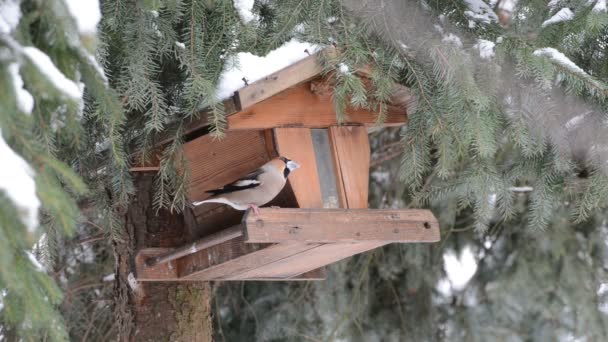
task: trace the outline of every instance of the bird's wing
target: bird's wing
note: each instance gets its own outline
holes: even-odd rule
[[[261,185],[263,183],[259,180],[259,176],[265,172],[261,168],[252,172],[232,183],[226,185],[221,188],[205,191],[214,195],[225,194],[247,189],[255,188]]]

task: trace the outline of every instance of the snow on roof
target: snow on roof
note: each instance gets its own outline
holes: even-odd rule
[[[101,19],[101,14],[98,0],[65,0],[65,3],[71,15],[74,19],[79,32],[86,35],[95,34],[97,30],[97,25]]]
[[[0,131],[0,160],[2,160],[3,166],[0,170],[0,191],[3,191],[8,198],[13,202],[17,209],[21,220],[29,231],[32,232],[38,227],[38,212],[40,205],[40,201],[36,193],[36,189],[34,177],[34,172],[24,159],[15,153],[7,144],[4,140]]]
[[[227,62],[219,79],[216,94],[217,98],[221,100],[225,99],[233,95],[235,91],[245,86],[244,78],[249,84],[295,63],[307,57],[306,49],[311,54],[319,50],[320,46],[309,43],[300,41],[296,39],[292,39],[280,47],[270,52],[264,57],[257,56],[247,52],[241,52],[236,55],[233,60]]]
[[[19,72],[19,64],[15,63],[11,63],[8,67],[9,74],[10,74],[13,82],[14,88],[16,95],[17,106],[20,111],[26,114],[31,114],[34,104],[34,100],[32,96],[28,91],[23,88],[24,84],[23,80]]]
[[[24,47],[23,52],[39,70],[50,82],[54,84],[56,88],[74,99],[82,99],[82,91],[78,85],[73,81],[67,78],[54,64],[48,55],[34,47]]]
[[[5,0],[0,3],[0,33],[9,33],[16,28],[18,24],[21,17],[20,4],[20,0]]]
[[[544,48],[536,50],[532,53],[536,56],[544,56],[548,57],[552,60],[561,65],[575,72],[581,73],[586,75],[586,72],[578,66],[562,53],[557,50],[553,48]]]
[[[561,22],[572,20],[574,17],[574,13],[568,8],[563,8],[550,18],[542,23],[541,27],[545,27],[549,25]]]
[[[465,15],[472,19],[482,23],[488,24],[492,22],[497,22],[498,20],[497,16],[490,6],[481,0],[464,0],[469,10],[464,12]]]

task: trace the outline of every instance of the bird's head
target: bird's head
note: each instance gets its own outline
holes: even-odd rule
[[[297,162],[296,162],[285,157],[282,156],[278,158],[283,162],[285,167],[284,172],[285,177],[287,177],[289,174],[291,172],[301,167],[300,166]]]

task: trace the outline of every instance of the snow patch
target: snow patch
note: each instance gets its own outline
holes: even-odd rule
[[[4,0],[0,5],[0,33],[10,33],[15,29],[19,22],[21,17],[20,4],[20,0]]]
[[[65,0],[65,3],[71,15],[74,19],[79,32],[86,35],[95,34],[97,30],[97,25],[101,19],[101,14],[98,0]]]
[[[607,1],[605,0],[598,0],[592,10],[593,12],[598,13],[602,13],[602,12],[606,13],[607,11]]]
[[[256,15],[252,12],[254,4],[254,0],[234,0],[234,5],[239,15],[244,23],[247,23],[256,18]]]
[[[139,284],[132,272],[128,274],[127,281],[129,286],[133,292],[138,293],[139,291]]]
[[[101,77],[103,81],[107,86],[108,84],[108,80],[105,74],[103,67],[102,67],[94,56],[90,54],[88,54],[87,57],[89,61]]]
[[[16,94],[17,106],[20,111],[26,114],[31,114],[34,106],[34,100],[32,96],[28,91],[23,88],[24,83],[19,73],[19,64],[15,63],[11,63],[8,67],[9,74],[10,74],[13,81],[14,89]]]
[[[443,42],[447,43],[452,44],[458,47],[462,47],[463,46],[462,42],[459,37],[451,33],[447,34],[449,35],[444,35],[442,41]]]
[[[340,63],[339,66],[339,71],[344,74],[350,74],[350,68],[344,63]]]
[[[56,88],[62,91],[67,95],[75,99],[82,99],[82,91],[78,85],[73,81],[67,78],[54,64],[48,55],[34,47],[24,47],[23,52],[40,71],[48,80],[54,84]]]
[[[574,17],[574,13],[568,8],[563,8],[559,11],[549,19],[543,22],[541,26],[541,27],[545,27],[549,25],[561,22],[572,20]]]
[[[513,12],[517,4],[518,0],[501,0],[499,4],[499,9],[509,12]]]
[[[111,282],[115,280],[115,273],[111,273],[106,275],[102,278],[103,282]]]
[[[586,75],[586,72],[578,66],[562,53],[557,50],[553,48],[544,48],[533,51],[534,56],[543,56],[548,57],[555,62],[565,67],[570,69],[575,72],[581,73]]]
[[[474,48],[479,50],[479,54],[482,59],[488,60],[494,57],[495,53],[494,48],[495,48],[495,44],[494,42],[482,39],[478,39],[477,43],[473,46]]]
[[[590,112],[586,112],[586,113],[581,114],[574,117],[567,121],[564,126],[566,129],[566,130],[570,131],[576,128],[586,117],[586,116],[590,114]]]
[[[306,49],[311,54],[318,50],[319,46],[305,42],[301,42],[295,38],[278,48],[270,52],[264,57],[257,56],[247,52],[241,52],[236,55],[232,61],[227,62],[219,79],[218,86],[216,93],[219,100],[222,100],[232,96],[235,91],[245,86],[243,79],[244,78],[250,83],[254,82],[266,76],[297,62],[302,59],[307,57]]]
[[[463,290],[477,270],[477,263],[470,247],[466,246],[458,256],[452,251],[446,252],[443,257],[444,261],[444,266],[447,276],[452,288],[456,290]]]
[[[553,9],[554,8],[562,1],[560,0],[551,0],[547,5],[548,7]]]
[[[14,152],[5,142],[0,131],[0,159],[3,165],[0,169],[0,188],[15,205],[18,211],[18,214],[29,232],[34,232],[38,225],[38,211],[40,206],[40,202],[37,196],[33,171],[26,161]]]
[[[175,44],[177,47],[183,50],[187,49],[186,48],[185,44],[181,42],[176,41]]]
[[[497,16],[490,6],[484,2],[480,0],[464,0],[469,10],[464,12],[465,15],[471,19],[486,24],[493,22],[497,22],[498,20]]]
[[[510,187],[509,190],[513,192],[529,192],[533,191],[533,187],[529,186],[523,186],[519,187]]]

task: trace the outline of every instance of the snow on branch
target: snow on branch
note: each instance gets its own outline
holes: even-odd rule
[[[82,97],[82,91],[78,85],[73,81],[67,78],[54,64],[48,55],[34,47],[24,47],[23,52],[47,79],[58,89],[70,97],[80,100]]]
[[[574,13],[568,8],[563,8],[550,18],[542,23],[541,27],[545,27],[549,25],[561,22],[569,21],[573,19],[574,17]]]
[[[553,48],[543,48],[541,49],[535,50],[533,54],[536,56],[543,56],[547,57],[556,63],[574,72],[588,76],[588,74],[582,69],[573,62],[566,56],[564,54]]]
[[[71,15],[75,21],[78,29],[81,34],[92,35],[96,33],[97,29],[97,25],[101,19],[101,14],[98,0],[65,0],[65,3]]]
[[[494,42],[482,39],[478,39],[477,43],[472,47],[479,50],[480,59],[481,58],[487,60],[491,59],[495,54],[495,44]]]
[[[465,11],[464,14],[471,19],[478,22],[486,24],[499,21],[498,20],[497,16],[490,6],[481,0],[464,0],[469,10]]]
[[[510,187],[509,190],[513,192],[518,192],[520,193],[529,192],[533,191],[533,187],[527,186],[522,186],[518,187]]]
[[[10,33],[15,29],[19,22],[21,17],[20,5],[20,1],[16,0],[5,0],[0,3],[0,33]]]
[[[19,73],[19,64],[15,63],[11,63],[8,67],[9,74],[10,74],[13,82],[14,88],[16,95],[17,106],[20,111],[26,114],[31,114],[32,110],[34,106],[34,100],[32,96],[28,91],[23,88],[24,84],[23,80]]]
[[[3,165],[0,169],[0,191],[3,191],[8,198],[13,202],[17,209],[21,220],[29,232],[33,232],[38,226],[38,211],[41,203],[36,193],[36,189],[34,177],[34,172],[24,159],[15,153],[7,144],[4,140],[0,131],[0,159]]]
[[[216,92],[218,99],[222,100],[232,96],[235,91],[245,86],[244,78],[249,84],[295,63],[309,55],[305,52],[314,53],[319,49],[319,46],[305,42],[301,42],[296,39],[293,39],[280,47],[270,52],[264,57],[257,56],[247,52],[241,52],[236,55],[233,61],[228,61],[219,79],[218,86]]]
[[[234,5],[241,19],[244,23],[247,23],[251,21],[256,18],[256,15],[252,12],[254,4],[254,0],[234,0]]]
[[[607,0],[598,0],[592,10],[593,12],[598,13],[606,13],[607,11]]]

